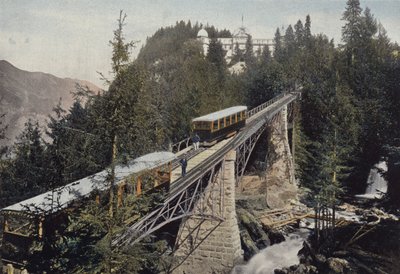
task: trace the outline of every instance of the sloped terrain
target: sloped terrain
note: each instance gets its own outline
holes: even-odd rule
[[[48,116],[61,99],[62,107],[67,110],[72,104],[73,100],[72,92],[76,91],[76,84],[87,86],[92,90],[96,92],[101,89],[90,82],[68,78],[62,79],[47,73],[37,72],[30,72],[21,70],[4,60],[0,60],[0,114],[5,114],[4,120],[4,124],[8,125],[6,133],[6,140],[1,141],[0,145],[8,145],[13,143],[23,128],[25,123],[29,118],[38,120],[43,129],[46,124],[46,120]]]

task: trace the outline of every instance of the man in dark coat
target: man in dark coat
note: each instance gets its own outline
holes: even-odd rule
[[[185,155],[180,161],[180,163],[182,170],[182,176],[183,178],[186,174],[187,160]]]
[[[193,142],[194,150],[200,149],[199,148],[200,138],[197,133],[193,136],[192,140]]]

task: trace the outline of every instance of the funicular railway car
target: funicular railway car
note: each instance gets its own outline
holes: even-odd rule
[[[247,106],[234,106],[193,119],[192,122],[193,132],[198,134],[203,145],[213,144],[217,141],[224,138],[228,137],[232,135],[245,126],[246,118]]]
[[[12,265],[17,269],[23,269],[29,256],[29,250],[32,243],[36,240],[41,241],[46,237],[62,233],[68,222],[68,213],[82,206],[88,199],[92,199],[101,204],[107,203],[109,184],[105,182],[109,174],[107,169],[100,172],[51,191],[44,193],[2,209],[1,213],[3,218],[2,251],[3,271],[7,271],[7,265]],[[168,190],[171,177],[172,161],[176,159],[175,154],[168,152],[155,152],[137,158],[125,165],[117,165],[115,169],[117,200],[117,206],[122,206],[127,195],[140,195],[146,193],[152,193],[161,189]]]

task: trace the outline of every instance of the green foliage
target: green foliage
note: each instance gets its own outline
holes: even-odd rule
[[[308,46],[310,41],[312,37],[311,30],[311,19],[310,15],[307,15],[306,17],[306,21],[304,27],[304,35],[303,35],[306,46]]]
[[[296,38],[291,25],[289,25],[285,32],[284,41],[286,52],[285,57],[289,59],[290,59],[294,56],[296,49]]]
[[[348,0],[345,12],[343,14],[342,20],[346,21],[345,25],[342,28],[342,39],[346,44],[347,49],[348,47],[348,52],[347,52],[349,60],[347,60],[351,62],[354,57],[353,54],[356,49],[357,41],[361,35],[361,27],[362,23],[361,16],[362,9],[361,9],[359,0]]]
[[[274,40],[275,47],[274,52],[274,57],[276,61],[281,62],[283,62],[282,61],[284,57],[284,51],[282,37],[279,28],[277,28],[275,33]]]
[[[152,37],[148,38],[146,42],[146,46],[141,49],[137,59],[139,62],[143,62],[147,64],[151,64],[160,58],[164,58],[180,50],[185,41],[191,38],[196,38],[196,33],[200,30],[200,26],[196,25],[196,27],[192,28],[190,23],[187,24],[183,21],[181,21],[174,26],[176,27],[168,27],[159,29]]]
[[[5,206],[36,195],[48,189],[49,178],[47,177],[48,171],[45,146],[42,140],[41,134],[38,123],[31,120],[28,120],[22,133],[18,136],[17,141],[12,148],[13,157],[1,159],[0,174],[1,172],[1,186],[2,198],[0,204]]]
[[[237,42],[234,46],[233,55],[232,54],[231,64],[235,64],[235,63],[244,61],[244,53],[242,49],[240,49],[240,47],[238,43]]]
[[[66,250],[64,257],[65,258],[63,267],[64,271],[72,271],[75,273],[102,273],[106,272],[119,273],[123,272],[134,273],[145,273],[151,270],[152,274],[160,271],[159,267],[166,262],[163,254],[167,248],[163,242],[152,242],[151,239],[147,239],[136,245],[116,247],[110,246],[110,242],[117,236],[126,229],[127,224],[146,214],[150,210],[159,204],[163,197],[163,193],[154,193],[149,195],[143,195],[139,196],[131,195],[126,196],[122,205],[116,208],[115,214],[111,217],[108,213],[108,205],[105,201],[100,204],[90,200],[86,205],[82,207],[78,213],[70,216],[69,225],[67,230],[64,234],[65,240],[63,249]]]
[[[256,59],[254,55],[255,54],[253,51],[253,44],[251,35],[248,35],[246,41],[245,47],[244,60],[246,64],[247,67],[250,67],[255,65]]]
[[[260,62],[255,66],[251,67],[246,71],[244,75],[245,83],[245,87],[247,95],[247,101],[246,103],[250,109],[271,99],[283,91],[285,87],[286,77],[282,65],[274,60],[270,62]]]
[[[295,32],[294,33],[296,42],[299,47],[300,48],[304,46],[304,42],[305,32],[303,24],[301,20],[298,20],[294,27]]]
[[[167,142],[180,140],[191,133],[191,119],[198,116],[229,106],[240,101],[243,97],[234,97],[230,95],[240,93],[238,85],[239,81],[232,79],[228,74],[223,51],[221,44],[215,39],[211,39],[208,55],[204,57],[201,43],[194,39],[201,26],[197,24],[193,27],[182,22],[173,27],[169,27],[158,31],[149,39],[147,44],[139,54],[137,63],[144,63],[149,81],[145,88],[158,94],[147,97],[158,98],[157,108],[163,112],[153,114],[159,118],[152,116],[152,119],[160,122],[156,129],[160,132],[157,143],[167,147]],[[223,35],[212,27],[205,27],[211,37]],[[175,47],[170,46],[167,50],[167,56],[161,48],[165,47],[161,43],[168,45],[177,43]],[[161,47],[150,57],[148,52],[154,47]],[[148,138],[149,134],[142,134],[143,138]],[[231,88],[234,83],[235,87]]]

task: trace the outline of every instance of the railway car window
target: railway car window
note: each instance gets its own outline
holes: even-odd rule
[[[199,121],[200,122],[195,122],[194,125],[194,129],[207,130],[211,129],[210,128],[210,124],[209,122]]]
[[[213,130],[217,130],[218,128],[218,120],[217,120],[213,122]]]
[[[235,119],[235,115],[231,115],[231,124],[234,124],[236,122]]]
[[[225,126],[225,121],[224,120],[226,119],[223,118],[219,120],[220,122],[220,128],[224,128]]]
[[[231,116],[229,116],[225,118],[226,120],[226,126],[229,126],[231,124],[230,117]]]

